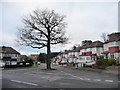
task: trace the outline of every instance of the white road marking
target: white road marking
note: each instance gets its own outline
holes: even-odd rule
[[[43,74],[50,74],[54,75],[56,73],[46,73],[46,72]]]
[[[95,79],[92,81],[101,81],[101,79]]]
[[[67,76],[68,75],[81,80],[92,80],[89,78],[83,78],[73,75],[69,73],[67,73],[63,71],[60,72],[64,72]],[[105,80],[105,82],[111,82],[111,83],[115,81],[111,80]],[[93,81],[101,81],[101,79],[93,79]],[[120,82],[119,80],[118,82]]]
[[[92,79],[86,78],[82,78],[85,80],[90,80]]]
[[[89,78],[83,78],[73,75],[69,73],[63,72],[66,74],[75,78],[82,80],[92,80]]]
[[[113,82],[113,80],[105,80],[105,82]]]
[[[32,71],[32,73],[39,74],[56,74],[54,73],[50,73],[42,72],[38,72]]]
[[[77,79],[80,80],[92,80],[89,78],[82,78],[69,73],[63,72],[65,71],[59,71],[67,75],[72,76],[72,77]],[[31,72],[36,73],[46,74],[50,74],[53,75],[51,74],[56,75],[54,73],[50,73],[42,72],[37,72],[33,71]],[[97,81],[100,82],[102,80],[100,79],[93,79],[93,81]],[[113,82],[113,80],[105,80],[105,82]],[[53,81],[57,79],[51,79],[53,80],[49,80],[49,81]],[[40,77],[43,78],[47,78],[45,77]],[[33,73],[32,75],[34,75]],[[119,80],[118,82],[120,82]],[[30,74],[29,73],[29,75],[30,75]]]
[[[79,78],[81,80],[85,80],[83,78]]]
[[[13,82],[21,83],[31,85],[37,86],[39,84],[30,83],[21,81],[15,80],[10,80]]]

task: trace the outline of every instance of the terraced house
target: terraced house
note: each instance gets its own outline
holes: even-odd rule
[[[57,55],[57,60],[58,62],[63,60],[65,60],[63,61],[68,60],[69,63],[73,62],[76,63],[76,62],[79,63],[84,63],[93,62],[97,60],[101,57],[108,58],[113,58],[118,61],[119,65],[120,63],[120,32],[118,32],[114,33],[108,34],[108,40],[104,42],[99,41],[95,41],[93,42],[90,40],[88,40],[82,41],[82,45],[80,47],[76,47],[76,49],[72,50],[66,50],[66,52],[64,52],[58,56]]]

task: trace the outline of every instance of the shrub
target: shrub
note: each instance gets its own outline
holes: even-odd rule
[[[108,59],[103,59],[103,63],[106,67],[108,63]]]
[[[109,66],[116,65],[116,60],[115,59],[109,58],[107,62],[108,67]]]
[[[116,65],[116,60],[111,58],[110,58],[108,59],[104,59],[96,61],[96,65],[103,66],[101,65],[105,66],[109,66]]]
[[[107,65],[107,59],[102,59],[104,60],[98,60],[96,61],[96,65],[100,65],[99,66],[103,65]]]
[[[96,65],[103,65],[103,64],[102,60],[97,60],[96,63]]]

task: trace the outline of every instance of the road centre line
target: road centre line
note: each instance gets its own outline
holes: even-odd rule
[[[21,83],[30,85],[37,86],[38,84],[31,83],[22,81],[14,80],[10,80],[13,82]]]

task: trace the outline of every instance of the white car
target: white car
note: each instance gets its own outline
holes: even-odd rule
[[[38,65],[42,64],[40,63],[42,62],[37,62]]]
[[[91,62],[85,63],[85,66],[91,66],[95,64],[97,62],[93,61]]]
[[[1,68],[5,67],[5,63],[1,60],[0,61],[0,68]]]
[[[11,65],[17,65],[17,61],[11,61]]]
[[[65,59],[60,62],[62,64],[66,64],[67,62],[67,60]]]

